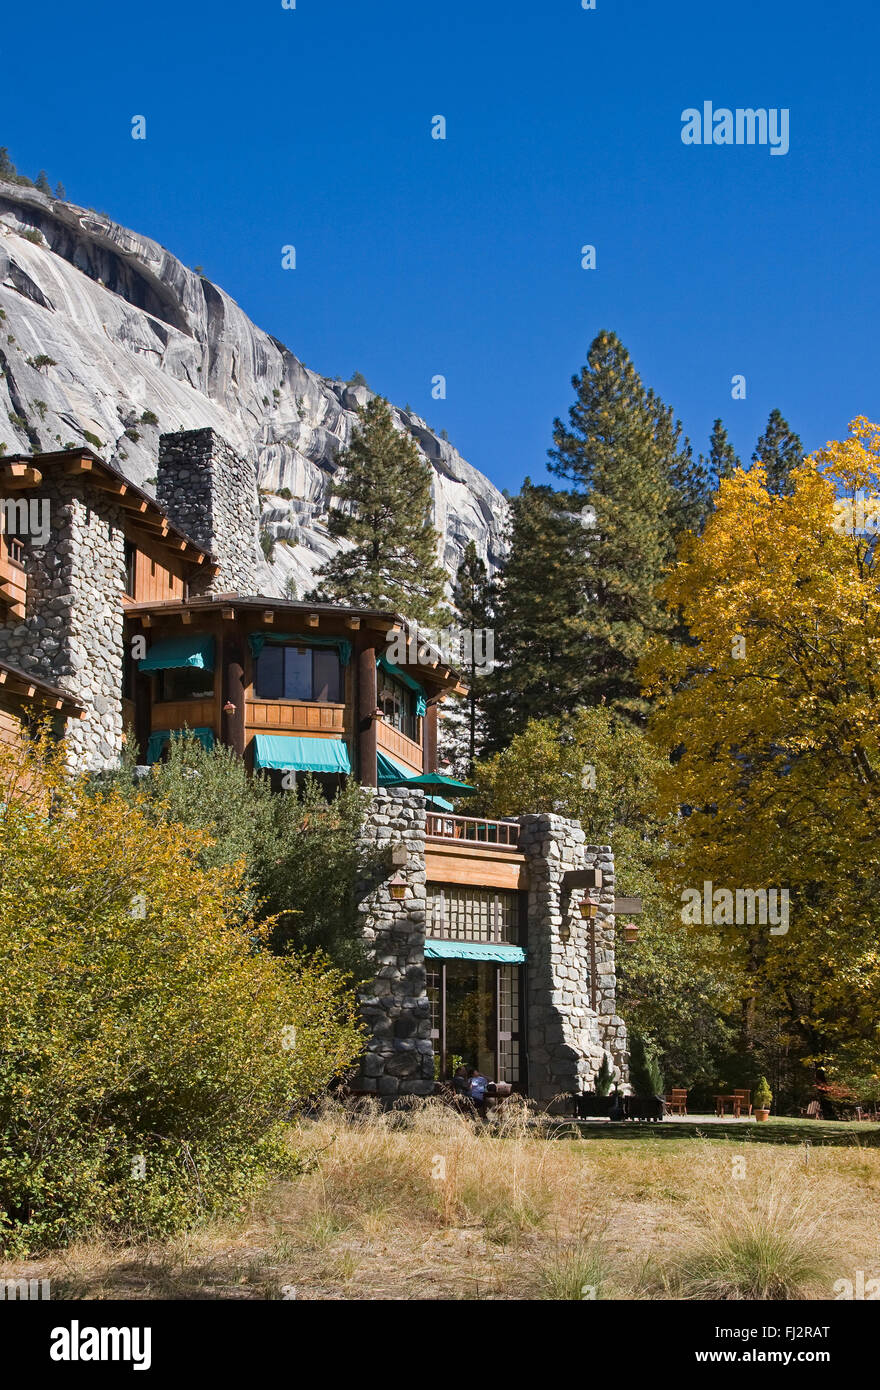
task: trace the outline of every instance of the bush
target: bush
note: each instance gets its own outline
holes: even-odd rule
[[[604,1053],[600,1067],[595,1078],[595,1094],[606,1098],[610,1093],[614,1080],[614,1070],[608,1058],[608,1054]]]
[[[753,1095],[752,1101],[754,1109],[769,1110],[772,1100],[772,1093],[765,1077],[761,1076],[756,1084]]]
[[[39,748],[20,754],[0,748],[0,1179],[0,1247],[14,1256],[60,1242],[92,1227],[160,1235],[239,1205],[274,1172],[296,1170],[297,1158],[284,1144],[284,1123],[293,1106],[324,1089],[359,1054],[360,1036],[345,978],[321,959],[278,958],[267,949],[267,931],[241,910],[241,866],[205,868],[197,862],[205,837],[153,818],[111,786],[97,797],[63,778],[58,755]]]

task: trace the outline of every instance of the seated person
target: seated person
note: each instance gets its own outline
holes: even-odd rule
[[[468,1072],[464,1064],[458,1067],[453,1076],[452,1081],[454,1094],[458,1097],[466,1097],[470,1095]]]
[[[485,1110],[487,1091],[490,1083],[488,1078],[481,1073],[476,1067],[472,1067],[469,1072],[469,1079],[468,1083],[470,1099],[482,1114]]]

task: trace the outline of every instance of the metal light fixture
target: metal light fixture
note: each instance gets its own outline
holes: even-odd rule
[[[228,716],[235,714],[236,710],[236,705],[231,700],[227,700],[223,707],[223,713]]]
[[[407,881],[398,872],[389,881],[389,889],[392,900],[402,900],[406,897]]]
[[[628,943],[633,943],[638,939],[639,933],[639,927],[636,923],[628,922],[623,925],[624,941]]]
[[[597,917],[599,909],[599,905],[588,897],[581,901],[579,909],[581,918],[587,920]]]

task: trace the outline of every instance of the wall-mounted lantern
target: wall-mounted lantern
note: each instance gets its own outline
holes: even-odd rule
[[[624,941],[627,943],[633,943],[638,939],[639,933],[639,927],[636,923],[628,922],[623,924]]]
[[[599,904],[588,898],[586,898],[581,901],[579,908],[581,918],[587,920],[593,919],[598,916],[599,908]]]
[[[389,881],[389,887],[390,895],[393,900],[402,900],[405,898],[408,885],[406,879],[402,877],[398,872]]]
[[[223,707],[223,713],[228,716],[234,715],[236,711],[236,705],[231,700],[227,700]]]

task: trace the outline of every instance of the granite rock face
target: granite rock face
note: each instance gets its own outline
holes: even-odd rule
[[[294,583],[302,596],[320,564],[339,549],[325,525],[338,452],[349,441],[357,407],[368,398],[368,390],[314,374],[282,344],[256,327],[224,291],[188,268],[158,244],[115,223],[106,216],[47,196],[33,189],[0,181],[0,441],[10,453],[86,444],[148,490],[156,477],[159,434],[209,427],[256,467],[260,489],[261,527],[272,563],[260,562],[259,592],[281,595]],[[452,575],[470,538],[493,569],[502,558],[507,505],[499,491],[418,417],[395,409],[398,426],[410,432],[433,468],[438,554]]]

